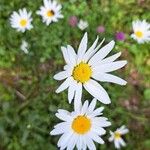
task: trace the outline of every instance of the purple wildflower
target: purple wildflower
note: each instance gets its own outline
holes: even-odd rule
[[[116,38],[116,40],[120,41],[124,41],[125,40],[125,36],[124,32],[117,32],[115,36]]]

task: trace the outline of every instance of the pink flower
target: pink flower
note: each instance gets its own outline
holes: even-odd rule
[[[72,27],[73,27],[77,26],[78,20],[79,19],[75,16],[71,16],[68,20],[69,25]]]
[[[115,36],[116,38],[116,40],[120,41],[124,41],[125,40],[125,36],[124,32],[117,32]]]
[[[105,27],[101,25],[99,26],[98,26],[96,31],[98,32],[96,33],[104,33],[105,31]]]

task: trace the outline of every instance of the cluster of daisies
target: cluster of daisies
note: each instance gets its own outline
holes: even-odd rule
[[[53,0],[43,0],[43,6],[40,7],[40,10],[37,11],[36,14],[41,16],[44,23],[46,23],[47,26],[51,24],[52,22],[56,22],[60,19],[64,17],[61,12],[62,7],[61,4],[57,3],[57,1]],[[19,31],[24,32],[33,28],[32,21],[33,20],[31,16],[32,12],[27,12],[26,8],[22,8],[24,9],[19,9],[19,11],[18,12],[14,11],[11,16],[10,19],[11,26]],[[137,20],[132,22],[133,32],[131,35],[131,37],[137,41],[139,43],[149,42],[150,40],[150,24],[145,20],[139,21],[141,20]],[[84,20],[80,19],[78,22],[78,18],[75,16],[71,16],[69,19],[69,25],[73,27],[77,26],[79,29],[84,30],[89,26],[88,22]],[[123,32],[120,32],[116,33],[116,39],[119,40],[124,40],[125,38],[125,36]],[[98,33],[103,33],[105,30],[104,26],[100,25],[96,29]]]
[[[110,98],[107,92],[98,82],[108,82],[115,83],[121,85],[126,85],[127,82],[119,77],[116,76],[110,73],[123,67],[127,64],[127,60],[123,60],[115,61],[121,55],[121,51],[111,56],[106,57],[111,51],[114,47],[115,43],[114,40],[107,44],[103,48],[104,38],[98,45],[99,38],[97,37],[93,44],[88,49],[88,37],[87,33],[85,33],[78,47],[77,54],[74,49],[71,45],[67,45],[67,47],[61,47],[61,49],[66,65],[64,66],[64,70],[56,74],[54,77],[55,80],[64,80],[64,82],[60,85],[56,91],[56,93],[59,93],[67,89],[68,89],[68,101],[71,105],[72,102],[74,106],[74,111],[70,112],[63,109],[59,109],[55,116],[63,122],[56,124],[53,130],[49,133],[52,135],[61,135],[57,145],[62,150],[66,149],[69,150],[73,150],[75,147],[79,150],[86,150],[87,148],[90,150],[96,150],[95,142],[100,144],[104,144],[102,137],[106,132],[105,127],[111,126],[111,122],[107,118],[102,116],[103,114],[104,107],[95,108],[96,106],[97,100],[104,104],[110,104],[111,102]],[[114,141],[115,147],[118,149],[126,145],[123,139],[122,140],[122,135],[127,134],[128,130],[124,125],[115,131],[114,132],[110,131],[110,136],[109,140],[110,142]],[[82,98],[83,88],[92,95],[93,99],[90,103],[88,100],[82,103]]]
[[[44,23],[46,23],[46,25],[48,25],[53,22],[57,22],[59,20],[57,19],[63,18],[63,14],[62,16],[61,11],[62,6],[55,1],[47,0],[43,0],[43,6],[40,7],[40,10],[37,11],[36,14],[41,16]],[[14,11],[11,16],[10,19],[11,26],[16,29],[17,29],[17,31],[25,32],[25,30],[29,30],[33,28],[33,25],[31,24],[32,20],[33,20],[31,16],[32,12],[27,12],[26,8],[22,8],[24,9],[19,9],[19,11],[18,12]]]
[[[127,60],[116,60],[121,56],[121,51],[111,56],[106,57],[111,51],[115,45],[114,41],[109,42],[109,43],[102,47],[103,42],[104,44],[105,38],[98,44],[99,38],[98,36],[91,46],[92,47],[87,48],[88,42],[88,37],[87,33],[85,33],[79,45],[77,52],[75,50],[70,44],[65,47],[61,47],[62,54],[66,63],[64,67],[64,70],[58,73],[54,77],[54,79],[59,81],[64,80],[61,84],[56,91],[57,94],[67,89],[68,91],[68,100],[69,104],[73,104],[74,108],[75,109],[71,112],[63,109],[59,109],[55,116],[63,122],[56,124],[53,130],[49,133],[52,135],[61,135],[57,145],[62,150],[66,149],[69,150],[73,150],[75,147],[79,150],[86,150],[87,148],[90,150],[96,150],[95,142],[100,144],[104,144],[102,137],[106,132],[105,128],[110,126],[111,122],[107,118],[102,116],[104,108],[102,107],[96,108],[97,101],[98,101],[104,104],[110,104],[111,102],[110,98],[106,90],[101,86],[100,82],[108,82],[117,84],[122,85],[126,85],[126,81],[117,76],[110,73],[123,67],[127,64]],[[61,11],[62,6],[55,1],[49,0],[43,0],[43,4],[37,12],[37,14],[41,16],[43,21],[46,25],[50,25],[53,22],[57,22],[59,18],[63,18]],[[11,26],[19,31],[24,32],[33,28],[31,23],[32,21],[31,12],[27,12],[25,8],[19,10],[19,12],[13,12],[10,19]],[[133,21],[133,29],[134,33],[130,36],[140,43],[146,42],[150,40],[150,24],[145,21]],[[110,136],[108,140],[111,142],[113,141],[116,148],[118,149],[127,144],[125,142],[121,136],[129,132],[125,126],[121,126],[121,127],[115,130],[114,132],[110,131]],[[74,15],[69,21],[70,25],[77,26],[82,30],[86,29],[88,26],[88,22],[81,20],[78,22]],[[94,98],[90,102],[87,100],[83,102],[82,98],[83,88]],[[21,49],[26,53],[28,53],[27,46],[28,48],[28,43],[26,41],[22,41]],[[101,32],[105,30],[101,25],[97,30],[101,31]],[[122,37],[121,33],[118,36]]]

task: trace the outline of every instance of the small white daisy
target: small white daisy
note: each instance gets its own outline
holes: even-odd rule
[[[129,132],[129,131],[124,125],[119,128],[114,132],[110,131],[110,135],[111,135],[109,139],[110,142],[114,141],[114,144],[116,149],[120,149],[122,145],[123,147],[127,145],[126,144],[122,138],[121,136]]]
[[[77,25],[79,29],[83,31],[84,30],[88,27],[88,22],[81,19],[78,24],[79,25]]]
[[[23,39],[20,47],[20,49],[26,54],[28,54],[29,53],[28,48],[28,43],[24,40]]]
[[[60,149],[61,150],[67,149],[68,150],[73,150],[75,147],[76,146],[78,150],[86,150],[88,146],[88,149],[91,150],[96,150],[96,148],[94,142],[96,142],[100,144],[104,144],[104,140],[100,137],[106,133],[106,132],[104,128],[110,126],[111,124],[106,117],[100,117],[104,108],[102,107],[95,109],[96,103],[96,99],[93,99],[91,103],[89,104],[88,100],[84,102],[83,106],[77,107],[79,108],[72,112],[71,113],[65,110],[60,109],[59,108],[58,113],[56,113],[56,116],[64,122],[62,122],[54,126],[54,129],[49,133],[52,135],[58,135],[62,134],[57,144]]]
[[[141,21],[137,20],[138,21],[133,21],[132,24],[134,33],[130,36],[134,39],[137,40],[138,44],[139,43],[149,42],[150,40],[150,24],[145,21],[146,20]]]
[[[32,24],[31,23],[32,20],[31,15],[32,13],[31,12],[27,12],[26,8],[22,8],[24,9],[19,9],[19,10],[18,14],[16,11],[13,12],[10,18],[10,23],[12,27],[13,28],[17,29],[17,31],[25,32],[25,30],[29,30],[33,28]]]
[[[63,71],[59,73],[54,76],[54,79],[58,80],[62,80],[66,79],[60,86],[56,91],[56,93],[59,93],[68,88],[68,99],[70,104],[73,99],[74,99],[75,105],[78,106],[81,102],[82,93],[82,89],[83,87],[94,97],[100,101],[105,104],[109,104],[110,103],[110,99],[106,91],[105,90],[97,81],[106,82],[110,82],[122,85],[126,85],[126,81],[116,76],[109,73],[110,72],[117,70],[121,68],[126,65],[127,61],[115,61],[121,54],[121,52],[118,53],[107,58],[105,58],[110,52],[113,48],[116,42],[112,41],[106,45],[104,47],[100,48],[104,40],[97,46],[98,40],[98,36],[97,38],[93,44],[88,50],[87,47],[88,40],[87,36],[87,33],[85,33],[84,37],[83,37],[79,46],[77,54],[75,52],[72,46],[68,45],[67,47],[63,47],[61,48],[66,64]]]
[[[51,0],[43,0],[44,6],[41,6],[39,11],[37,11],[37,14],[41,16],[42,16],[43,22],[46,22],[46,25],[48,25],[53,22],[57,22],[59,20],[57,19],[63,18],[63,15],[61,13],[61,8],[63,7],[54,0],[53,1]]]

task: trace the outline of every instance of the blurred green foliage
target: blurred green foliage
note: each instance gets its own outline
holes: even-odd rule
[[[89,45],[93,42],[97,35],[96,30],[97,26],[102,25],[106,28],[105,33],[99,35],[101,39],[106,38],[106,43],[115,38],[116,31],[123,31],[126,35],[126,41],[116,41],[116,46],[112,53],[122,51],[122,59],[128,60],[128,64],[126,68],[116,72],[120,76],[124,78],[129,82],[124,88],[117,85],[105,83],[101,83],[108,91],[112,101],[111,105],[105,106],[104,116],[107,116],[112,123],[112,125],[107,131],[115,129],[124,124],[129,128],[130,132],[126,137],[127,147],[123,149],[132,150],[146,150],[150,149],[150,90],[150,44],[139,44],[135,41],[131,39],[130,35],[132,32],[132,21],[138,19],[145,19],[150,22],[150,2],[147,0],[99,0],[59,0],[63,7],[62,11],[65,17],[57,23],[54,23],[49,26],[43,25],[41,18],[34,13],[42,4],[42,0],[0,0],[0,111],[0,150],[20,150],[24,149],[29,150],[45,150],[43,149],[57,150],[56,144],[59,137],[50,137],[49,132],[59,120],[54,115],[58,108],[63,108],[71,111],[73,107],[68,104],[66,91],[56,95],[55,91],[59,83],[53,80],[53,75],[62,69],[64,63],[60,49],[60,47],[70,43],[76,49],[84,32],[80,31],[77,27],[73,28],[68,25],[68,17],[74,15],[89,22],[89,26],[87,29],[89,36]],[[33,12],[32,15],[34,28],[30,31],[23,33],[16,32],[16,30],[12,29],[9,22],[9,18],[12,12],[17,10],[24,7]],[[97,145],[97,149],[105,150],[108,149],[114,150],[114,145],[108,142],[109,133],[103,137],[106,142],[106,145]],[[29,43],[29,54],[27,55],[20,50],[20,44],[23,39]],[[83,99],[93,99],[86,91]],[[98,102],[98,106],[103,105]]]

